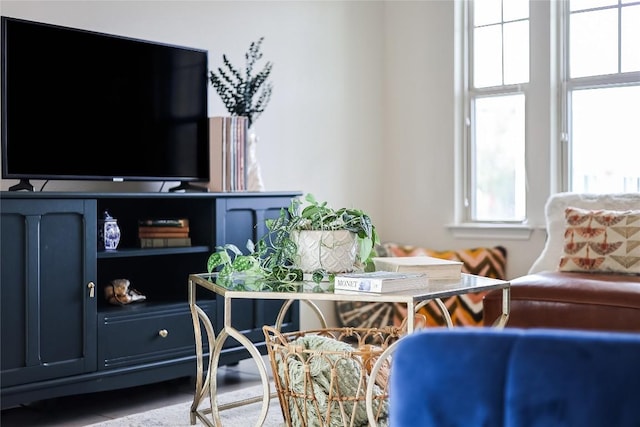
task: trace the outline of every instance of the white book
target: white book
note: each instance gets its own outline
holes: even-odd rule
[[[460,278],[463,264],[462,262],[426,256],[416,256],[412,257],[375,257],[373,260],[376,270],[390,271],[395,272],[418,272],[425,273],[430,279],[453,279]]]
[[[423,289],[428,287],[428,279],[425,273],[403,273],[383,271],[373,271],[375,272],[351,273],[337,274],[334,279],[334,289],[337,291],[346,291],[372,293],[378,293],[397,292],[418,289]]]

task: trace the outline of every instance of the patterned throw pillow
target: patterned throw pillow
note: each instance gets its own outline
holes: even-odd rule
[[[429,256],[463,262],[462,272],[466,273],[500,279],[506,279],[506,249],[500,246],[492,247],[482,247],[457,250],[437,251],[427,248],[391,243],[386,243],[377,248],[378,256]],[[337,313],[342,326],[361,327],[378,327],[392,324],[399,326],[406,315],[406,308],[405,304],[383,303],[370,303],[348,302],[337,302]],[[454,325],[463,326],[482,326],[483,322],[482,300],[486,292],[449,297],[442,301],[448,309]],[[447,325],[435,301],[431,301],[418,312],[425,316],[427,321],[427,326],[442,326]]]
[[[590,210],[573,207],[567,207],[565,211],[565,227],[563,253],[559,263],[559,271],[628,273],[629,274],[640,274],[640,210],[627,210],[623,211],[607,210]]]

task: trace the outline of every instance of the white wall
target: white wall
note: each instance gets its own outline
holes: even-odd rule
[[[455,37],[461,37],[454,25],[456,13],[460,13],[454,1],[387,1],[384,10],[385,34],[384,49],[385,77],[383,81],[385,105],[384,117],[385,129],[383,175],[380,183],[384,199],[380,200],[382,220],[377,221],[383,238],[407,244],[421,245],[441,250],[500,245],[508,249],[508,277],[512,278],[525,274],[543,247],[545,238],[542,201],[536,216],[528,219],[534,230],[530,239],[519,240],[502,236],[486,238],[455,238],[447,227],[454,222],[455,185],[456,181],[455,165],[458,160],[460,131],[456,127],[456,112],[462,108],[456,101],[456,79],[460,78],[455,67],[457,56]],[[547,153],[539,149],[537,153],[527,153],[541,158],[534,163],[550,164],[545,160]],[[548,169],[539,168],[535,171],[541,176],[548,175]],[[544,184],[536,182],[539,188]]]
[[[335,206],[355,206],[370,212],[383,240],[447,249],[502,244],[509,250],[509,277],[524,274],[542,248],[545,233],[536,230],[531,240],[477,239],[455,239],[445,226],[454,220],[455,108],[454,2],[449,0],[429,1],[15,1],[1,1],[0,13],[4,15],[209,50],[210,69],[220,66],[223,52],[236,64],[241,64],[249,44],[264,35],[263,56],[274,63],[272,74],[274,89],[270,105],[254,125],[260,138],[258,150],[266,190],[298,190],[311,193]],[[155,191],[159,184],[50,182],[45,190]],[[226,115],[226,111],[211,87],[209,115]],[[303,313],[303,328],[312,321]],[[16,182],[1,182],[2,190]]]

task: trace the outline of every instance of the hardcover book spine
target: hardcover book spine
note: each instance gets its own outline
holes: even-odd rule
[[[227,156],[226,144],[227,134],[226,117],[210,117],[210,144],[209,148],[210,162],[210,180],[208,186],[210,191],[222,192],[227,191],[227,184],[226,180],[227,172],[226,168]]]
[[[139,233],[159,233],[157,232],[166,233],[188,234],[189,230],[189,227],[161,226],[154,227],[152,226],[139,226],[138,229]]]
[[[149,232],[139,231],[138,236],[140,238],[185,238],[189,237],[188,232],[181,233],[171,232],[157,232],[151,231]]]
[[[342,290],[364,292],[373,292],[378,293],[382,292],[382,281],[376,279],[358,278],[354,278],[336,277],[334,280],[334,289],[338,290]]]
[[[189,227],[189,220],[185,218],[177,218],[175,219],[147,219],[139,220],[138,225],[142,227]]]
[[[246,162],[245,155],[248,118],[243,116],[210,117],[210,179],[208,187],[211,191],[240,191],[246,189]]]
[[[186,247],[191,246],[191,238],[140,238],[140,248],[152,248],[175,247]]]

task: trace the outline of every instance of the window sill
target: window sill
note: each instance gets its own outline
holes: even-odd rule
[[[446,226],[455,238],[466,239],[490,239],[523,240],[529,240],[533,232],[537,228],[529,225],[515,224],[474,223],[459,223]]]

